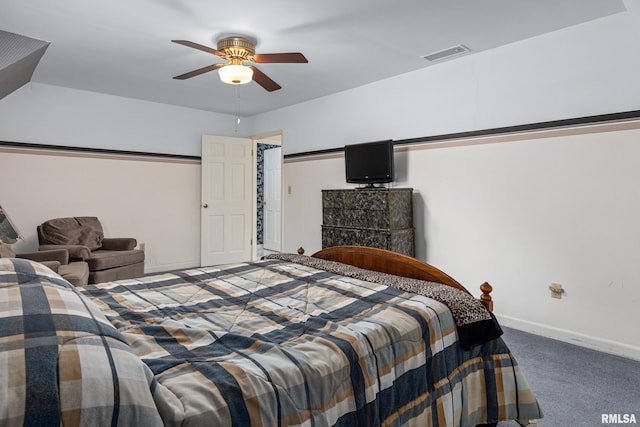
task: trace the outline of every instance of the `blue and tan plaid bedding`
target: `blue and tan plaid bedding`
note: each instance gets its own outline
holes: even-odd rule
[[[264,258],[269,259],[279,259],[296,263],[369,282],[381,284],[399,289],[407,292],[419,294],[436,300],[445,304],[452,313],[457,330],[457,339],[463,349],[468,350],[472,347],[501,336],[503,332],[496,319],[481,302],[470,294],[444,284],[397,276],[355,267],[351,265],[303,255],[286,253],[273,253]]]
[[[541,418],[535,397],[502,339],[493,340],[466,351],[458,344],[454,319],[445,305],[423,296],[281,260],[264,261],[188,270],[138,279],[94,285],[79,289],[101,309],[155,376],[152,393],[165,425],[276,426],[350,426],[404,425],[465,427],[500,420]]]
[[[0,426],[107,426],[111,425],[130,426],[160,426],[162,422],[154,402],[151,390],[156,386],[151,370],[132,352],[126,341],[104,316],[100,310],[66,281],[43,265],[23,259],[0,258]]]
[[[45,425],[198,426],[202,425],[241,426],[417,425],[422,426],[473,426],[479,423],[542,417],[534,396],[502,340],[497,339],[465,351],[457,343],[455,325],[450,311],[441,303],[422,296],[285,261],[271,261],[207,268],[76,288],[45,267],[27,260],[0,259],[0,425]]]

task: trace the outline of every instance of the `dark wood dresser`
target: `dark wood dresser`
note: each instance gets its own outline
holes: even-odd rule
[[[360,188],[356,189],[322,190],[323,219],[322,232],[322,247],[345,245],[368,246],[390,250],[414,257],[415,243],[413,221],[412,188]]]

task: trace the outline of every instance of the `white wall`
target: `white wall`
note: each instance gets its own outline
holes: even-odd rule
[[[96,216],[100,219],[107,237],[135,237],[139,243],[145,243],[145,272],[157,272],[200,265],[200,161],[159,160],[151,158],[118,156],[91,155],[35,150],[12,150],[0,147],[0,169],[2,173],[2,185],[0,189],[0,202],[25,239],[13,246],[17,252],[37,251],[36,226],[48,219],[69,216]]]
[[[235,118],[231,116],[186,108],[35,83],[29,83],[0,101],[0,140],[4,141],[90,148],[110,149],[142,152],[200,156],[202,134],[240,136],[235,131]]]
[[[285,161],[282,171],[283,189],[283,238],[282,251],[295,253],[301,246],[304,250],[309,255],[321,249],[320,225],[322,224],[322,209],[321,190],[328,188],[348,188],[344,180],[344,164],[342,156],[335,156],[331,158],[314,161],[305,159],[301,161]]]
[[[584,342],[601,349],[626,353],[640,359],[640,338],[634,325],[640,321],[640,315],[635,308],[640,301],[640,225],[637,220],[640,213],[640,191],[631,183],[640,180],[640,147],[637,143],[640,131],[635,130],[548,138],[544,139],[477,146],[428,150],[409,154],[409,184],[417,183],[425,203],[423,216],[428,260],[468,284],[480,284],[486,279],[495,286],[496,310],[505,323],[562,338]],[[548,287],[551,282],[563,283],[568,295],[561,300],[550,299]]]
[[[326,97],[260,115],[253,118],[253,134],[283,128],[283,147],[286,154],[318,150],[371,140],[413,138],[627,111],[640,110],[640,85],[636,75],[640,65],[637,42],[640,38],[640,14],[625,12],[488,51],[482,52]]]
[[[628,131],[610,124],[594,134],[581,127],[574,136],[551,130],[543,139],[538,134],[484,139],[482,144],[471,140],[413,146],[411,150],[396,152],[397,180],[393,186],[414,188],[414,214],[417,242],[416,257],[430,262],[453,276],[479,297],[478,286],[486,280],[494,286],[495,310],[503,324],[610,352],[640,359],[640,339],[635,326],[640,320],[640,257],[640,189],[634,183],[640,181],[640,125],[638,120]],[[345,188],[343,156],[333,156],[327,159],[293,159],[284,163],[284,187],[292,186],[292,193],[285,196],[286,227],[285,250],[291,251],[302,245],[309,254],[321,249],[321,188]],[[562,300],[551,299],[548,287],[552,281],[562,283],[567,292]]]

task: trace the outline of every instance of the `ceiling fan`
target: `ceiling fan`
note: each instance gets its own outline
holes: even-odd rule
[[[253,80],[269,92],[281,89],[281,86],[253,65],[255,63],[308,63],[308,59],[300,52],[255,54],[255,42],[243,37],[235,36],[220,39],[217,43],[217,50],[188,40],[172,40],[172,42],[203,51],[225,59],[226,63],[214,64],[189,72],[173,77],[175,79],[184,80],[214,70],[218,70],[222,81],[229,84],[244,84]]]

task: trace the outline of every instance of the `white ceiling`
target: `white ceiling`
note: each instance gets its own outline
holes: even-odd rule
[[[247,116],[283,107],[437,64],[423,59],[425,55],[460,44],[470,48],[472,54],[627,10],[621,0],[403,0],[399,1],[367,0],[251,0],[226,2],[206,0],[118,0],[106,1],[84,0],[0,0],[0,29],[52,42],[31,79],[36,82],[217,112]],[[259,64],[259,68],[283,87],[270,94],[254,82],[237,87],[240,102],[236,103],[236,87],[221,83],[215,71],[182,81],[172,77],[222,60],[213,55],[173,43],[171,39],[185,39],[215,48],[218,37],[232,33],[245,35],[257,39],[257,53],[302,52],[309,59],[309,64]]]

